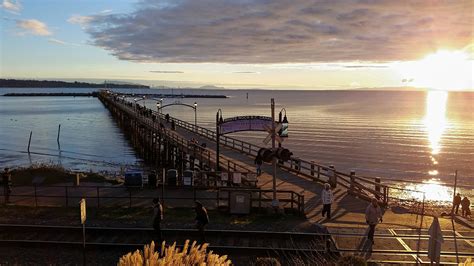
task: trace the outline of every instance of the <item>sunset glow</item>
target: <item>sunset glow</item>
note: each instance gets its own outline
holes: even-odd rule
[[[410,86],[441,90],[448,90],[472,88],[473,80],[473,65],[474,61],[470,57],[469,53],[461,50],[457,51],[440,50],[428,55],[419,61],[405,62],[397,65],[397,68],[403,77],[411,81]]]

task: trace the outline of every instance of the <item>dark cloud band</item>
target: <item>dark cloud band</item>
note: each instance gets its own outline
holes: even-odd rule
[[[298,63],[352,61],[390,61],[418,59],[426,54],[439,48],[452,49],[459,49],[470,43],[472,38],[473,0],[446,1],[338,0],[319,0],[315,1],[301,0],[243,0],[239,1],[229,0],[190,0],[170,1],[142,0],[135,12],[128,14],[102,14],[91,18],[87,28],[94,44],[108,50],[114,55],[123,60],[147,62],[199,62],[238,63]]]

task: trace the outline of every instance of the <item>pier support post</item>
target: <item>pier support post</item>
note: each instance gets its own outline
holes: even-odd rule
[[[377,193],[376,198],[379,199],[380,187],[381,179],[379,177],[375,177],[375,190]]]

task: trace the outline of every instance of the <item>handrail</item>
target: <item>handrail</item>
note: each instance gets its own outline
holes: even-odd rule
[[[351,186],[352,180],[364,183],[365,185],[360,186],[360,189],[366,193],[368,197],[374,196],[381,199],[386,205],[389,196],[377,190],[368,188],[367,185],[378,187],[383,191],[388,191],[389,186],[377,182],[365,177],[353,175],[338,171],[327,166],[321,164],[291,156],[290,161],[290,166],[285,165],[284,163],[280,162],[278,164],[282,169],[295,172],[306,177],[310,178],[314,181],[325,182],[329,177],[327,172],[330,168],[334,172],[337,177],[338,184],[339,184],[347,189],[349,189],[355,185]],[[220,137],[220,144],[232,149],[237,150],[251,156],[256,156],[261,147],[235,138],[224,135]],[[215,141],[216,137],[215,131],[169,116],[169,120],[174,122],[175,125],[204,137],[212,141]],[[153,110],[151,113],[164,119],[165,118],[163,114]],[[326,179],[322,181],[321,176]]]
[[[389,189],[387,186],[367,178],[341,172],[313,161],[308,161],[291,155],[289,163],[278,162],[279,167],[287,171],[290,171],[317,182],[327,182],[329,179],[329,170],[334,173],[338,184],[349,190],[357,186],[362,197],[368,199],[375,196],[381,200],[384,204],[388,204],[388,195]],[[256,156],[261,147],[235,138],[224,135],[220,137],[220,144],[243,153],[250,156]],[[216,133],[210,129],[204,128],[170,116],[166,117],[177,126],[186,130],[204,137],[212,141],[216,141]],[[144,108],[151,114],[160,119],[166,118],[163,114],[156,111]],[[365,184],[358,187],[355,181]],[[372,185],[375,189],[367,188]],[[121,102],[125,103],[124,98]]]

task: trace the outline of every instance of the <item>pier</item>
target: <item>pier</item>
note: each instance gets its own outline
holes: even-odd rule
[[[169,116],[128,101],[118,95],[102,92],[98,97],[110,111],[121,128],[125,129],[138,153],[145,161],[159,168],[174,168],[181,172],[187,168],[215,172],[217,179],[221,178],[219,173],[227,173],[229,178],[235,173],[239,173],[242,178],[242,186],[271,191],[273,178],[271,165],[263,164],[262,173],[258,178],[255,173],[254,159],[261,147],[238,139],[226,136],[220,136],[220,153],[219,160],[221,169],[216,169],[216,132]],[[334,191],[336,201],[333,206],[335,213],[344,213],[350,211],[344,205],[350,202],[350,209],[355,204],[364,209],[368,200],[375,196],[384,205],[388,205],[390,188],[380,183],[380,179],[372,179],[356,176],[355,173],[344,173],[323,165],[300,159],[293,155],[288,162],[279,162],[276,174],[277,180],[277,190],[294,192],[290,195],[300,195],[298,200],[285,198],[278,198],[282,208],[290,208],[299,205],[299,209],[309,218],[319,219],[322,206],[320,201],[322,185],[327,182],[332,175],[337,181]],[[206,143],[206,147],[202,148],[189,141],[194,138],[199,143]]]

